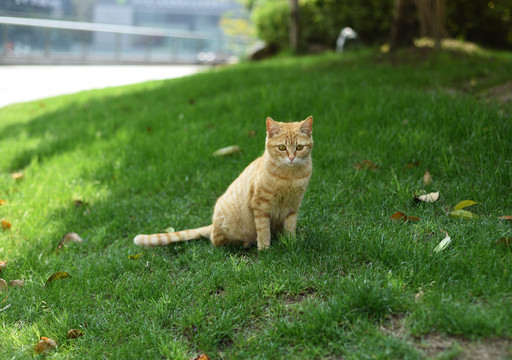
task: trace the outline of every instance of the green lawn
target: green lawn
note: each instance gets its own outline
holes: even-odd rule
[[[461,54],[456,52],[420,55],[408,52],[390,57],[368,51],[353,54],[281,59],[223,68],[185,78],[82,93],[0,108],[0,200],[0,218],[13,226],[0,232],[0,261],[8,261],[0,276],[7,281],[22,279],[25,287],[0,292],[0,358],[25,359],[40,357],[33,350],[41,335],[56,340],[59,348],[50,354],[55,359],[191,359],[204,352],[212,359],[379,359],[468,358],[468,350],[497,351],[496,359],[510,357],[512,332],[512,255],[503,238],[512,238],[512,222],[497,218],[512,213],[512,105],[486,99],[486,89],[512,79],[512,53]],[[299,120],[314,115],[314,172],[299,214],[297,238],[274,239],[270,249],[214,248],[204,239],[155,249],[140,249],[131,242],[135,234],[159,232],[170,226],[178,230],[209,225],[215,200],[250,162],[263,152],[266,116],[282,121]],[[447,216],[451,209],[463,199],[479,202],[468,209],[477,217],[468,220]],[[440,191],[440,199],[433,203],[414,203],[414,193]],[[215,149],[238,144],[243,151],[230,157],[212,157]],[[394,222],[389,217],[398,210],[421,219],[416,222]],[[62,236],[75,231],[84,242],[68,243],[58,250]],[[44,284],[51,274],[66,270],[72,277]],[[452,241],[443,251],[433,251],[448,232]],[[65,338],[69,329],[82,329],[85,335],[77,339]],[[422,178],[427,168],[433,183],[425,185]],[[363,166],[368,159],[378,168]],[[11,175],[22,171],[21,181]]]

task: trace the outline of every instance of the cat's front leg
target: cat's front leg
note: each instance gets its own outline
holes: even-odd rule
[[[295,237],[296,231],[297,217],[297,213],[298,212],[294,211],[287,216],[284,221],[284,229],[285,231]]]
[[[271,234],[270,225],[270,215],[271,214],[255,210],[254,215],[255,225],[257,233],[257,242],[258,250],[262,250],[266,249],[270,247]]]

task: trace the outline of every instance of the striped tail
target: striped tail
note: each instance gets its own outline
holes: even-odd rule
[[[187,241],[191,240],[198,239],[202,237],[210,238],[210,234],[214,225],[209,225],[201,228],[186,230],[170,233],[164,233],[148,235],[138,235],[134,238],[134,242],[136,245],[148,247],[163,246],[168,245],[175,242]]]

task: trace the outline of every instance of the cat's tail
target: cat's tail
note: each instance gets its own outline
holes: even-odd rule
[[[137,235],[134,239],[134,243],[137,245],[147,247],[163,246],[168,245],[175,242],[179,242],[193,240],[202,237],[210,238],[211,230],[212,232],[213,225],[209,225],[201,228],[186,230],[170,233],[164,233],[148,235]]]

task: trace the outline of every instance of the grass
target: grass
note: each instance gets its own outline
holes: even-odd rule
[[[0,206],[0,217],[13,225],[10,230],[0,231],[0,259],[9,262],[0,275],[4,280],[23,279],[26,285],[0,292],[0,344],[4,359],[37,359],[33,347],[42,335],[54,339],[59,345],[52,358],[189,359],[205,352],[212,359],[336,358],[351,359],[422,359],[428,357],[420,342],[432,335],[474,343],[512,338],[512,259],[510,247],[495,245],[498,239],[512,236],[512,224],[497,217],[512,214],[512,140],[511,105],[486,100],[480,95],[488,88],[512,78],[511,55],[505,52],[466,55],[454,52],[432,53],[421,59],[402,54],[392,59],[369,51],[355,54],[277,59],[255,64],[242,64],[180,79],[82,93],[0,108],[0,198],[7,202]],[[270,249],[214,248],[205,240],[146,250],[132,245],[134,234],[161,231],[170,226],[180,230],[209,224],[215,200],[231,182],[264,149],[264,120],[269,114],[277,120],[302,119],[314,115],[314,173],[300,211],[297,238],[274,239]],[[479,202],[469,209],[479,217],[469,220],[449,218],[447,211],[465,198]],[[411,199],[418,190],[441,191],[440,201],[416,205]],[[237,143],[244,151],[231,157],[212,158],[215,149]],[[57,249],[60,240],[66,232],[77,232],[84,242]],[[422,219],[418,222],[397,223],[388,218],[397,210]],[[445,359],[457,357],[462,351],[457,344],[435,355]],[[44,285],[47,278],[56,271],[67,271],[72,277]],[[433,251],[448,232],[453,242],[442,252]],[[376,170],[353,168],[368,159],[379,166]],[[82,329],[85,335],[77,339],[65,338],[69,329]],[[421,181],[426,168],[434,180],[429,186]],[[403,333],[389,331],[392,321],[398,321]],[[23,180],[14,180],[10,174],[22,171]]]

